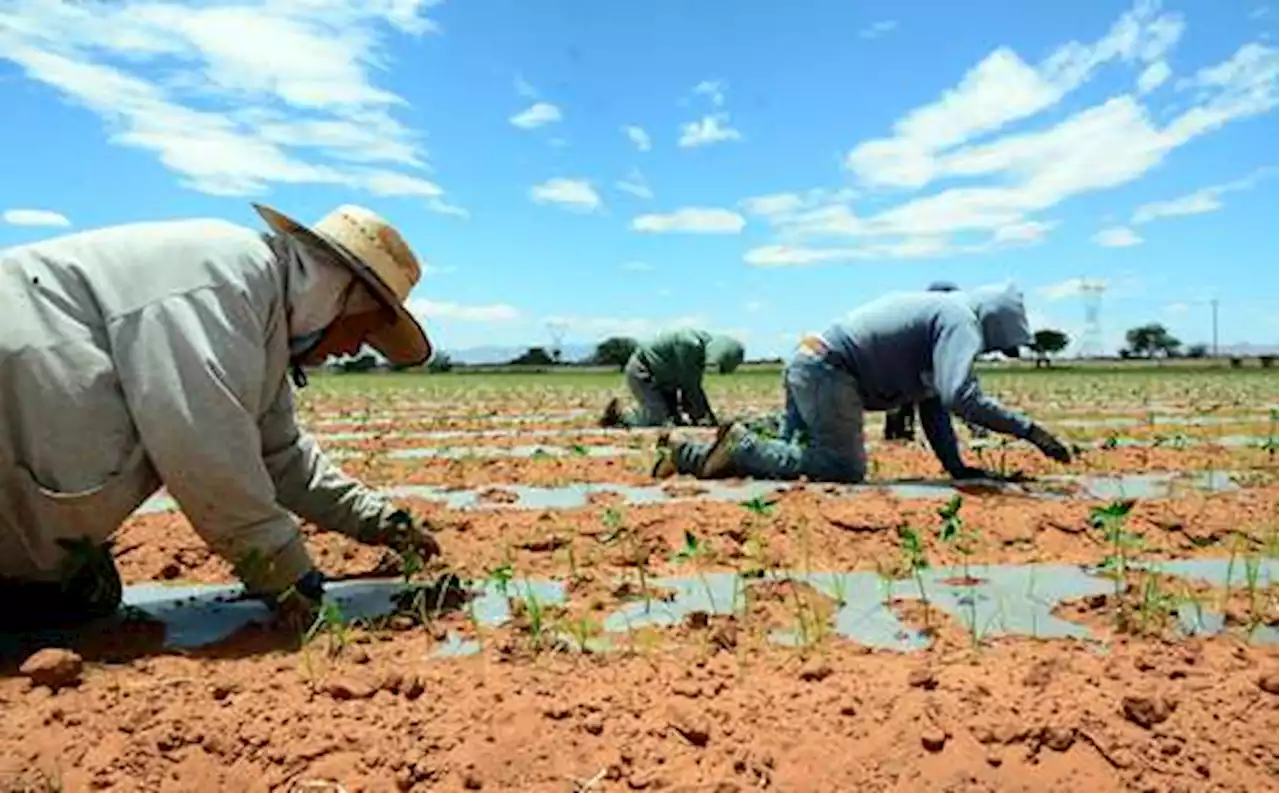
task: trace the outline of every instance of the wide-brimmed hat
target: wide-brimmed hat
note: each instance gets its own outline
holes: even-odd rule
[[[361,206],[343,205],[332,211],[313,226],[307,226],[269,207],[254,203],[254,208],[275,232],[294,236],[305,242],[318,242],[332,250],[340,261],[367,287],[373,298],[394,316],[394,322],[370,334],[365,341],[396,365],[411,366],[425,363],[431,356],[432,346],[424,330],[405,305],[411,291],[420,279],[421,268],[415,256],[398,231],[377,213]]]

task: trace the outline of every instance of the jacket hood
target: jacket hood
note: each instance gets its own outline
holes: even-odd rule
[[[979,287],[966,292],[972,309],[978,317],[982,329],[983,341],[983,352],[1004,351],[1014,354],[1017,347],[1029,345],[1032,339],[1025,310],[1022,292],[1011,282],[1006,284]]]
[[[272,244],[285,275],[289,321],[289,338],[293,341],[315,339],[345,311],[354,312],[363,310],[361,306],[353,305],[358,301],[368,300],[370,310],[376,308],[373,298],[362,290],[355,290],[350,305],[344,305],[344,300],[354,277],[348,268],[330,260],[331,253],[308,245],[289,235],[274,235]]]

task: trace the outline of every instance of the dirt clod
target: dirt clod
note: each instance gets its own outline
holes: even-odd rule
[[[1264,691],[1273,695],[1280,694],[1280,679],[1276,672],[1270,672],[1261,676],[1258,681],[1259,687]]]
[[[668,710],[667,724],[692,745],[700,747],[704,746],[709,742],[710,734],[710,728],[709,723],[705,717],[689,708],[676,705],[672,705]]]
[[[833,671],[831,666],[827,663],[817,659],[813,659],[806,663],[800,671],[799,676],[801,680],[808,682],[816,682],[821,681],[830,676]]]
[[[1071,748],[1076,739],[1076,732],[1073,728],[1061,727],[1045,727],[1040,735],[1042,744],[1055,751],[1064,752]]]
[[[322,690],[334,699],[340,701],[368,699],[374,694],[374,687],[358,678],[344,677],[338,677],[325,682]]]
[[[938,684],[937,678],[933,671],[927,667],[918,667],[909,673],[907,681],[910,687],[921,688],[932,691],[937,688]]]
[[[1128,720],[1144,728],[1148,729],[1168,719],[1173,709],[1170,702],[1163,698],[1148,696],[1125,696],[1122,701],[1122,711]]]
[[[936,726],[930,725],[925,728],[921,734],[921,744],[928,752],[939,752],[944,748],[947,740],[947,736],[945,732]]]
[[[31,680],[32,684],[46,687],[52,690],[79,685],[84,665],[81,656],[70,650],[62,648],[43,648],[26,659],[21,666],[19,671]]]

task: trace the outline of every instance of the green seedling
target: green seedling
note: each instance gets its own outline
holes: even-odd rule
[[[968,527],[960,515],[964,497],[957,493],[942,507],[938,511],[938,515],[941,520],[938,531],[938,537],[941,542],[952,545],[961,556],[963,581],[967,591],[963,602],[968,611],[968,625],[971,635],[972,644],[976,647],[980,642],[979,628],[977,622],[977,604],[976,579],[971,575],[970,558],[976,550],[976,544],[980,538],[976,530]]]
[[[672,562],[679,564],[692,564],[696,566],[699,561],[705,558],[708,553],[705,546],[693,532],[686,529],[684,533],[684,545],[672,555]],[[717,611],[712,591],[701,567],[697,567],[696,572],[707,596],[711,612]]]
[[[587,456],[589,452],[587,448],[581,444],[573,444],[570,448],[571,453],[575,456]]]
[[[589,644],[591,640],[600,635],[602,629],[598,623],[584,616],[567,623],[567,630],[573,638],[579,651],[584,654],[591,652]]]
[[[506,561],[490,570],[489,575],[489,579],[495,583],[498,589],[504,597],[509,598],[509,593],[510,585],[515,573],[514,566],[509,557],[509,552]]]
[[[1114,577],[1115,586],[1114,593],[1116,603],[1118,624],[1123,625],[1125,621],[1123,597],[1131,564],[1131,554],[1142,547],[1141,537],[1127,530],[1126,525],[1128,517],[1136,503],[1136,499],[1120,499],[1102,507],[1092,508],[1090,515],[1090,523],[1093,528],[1101,530],[1109,548],[1109,552],[1098,569]]]
[[[912,575],[917,585],[921,601],[925,608],[925,625],[926,631],[930,630],[929,602],[924,583],[923,574],[930,566],[924,543],[919,533],[914,529],[908,526],[904,526],[899,529],[900,547],[905,565]]]
[[[1261,556],[1256,551],[1250,553],[1245,557],[1244,564],[1245,590],[1248,607],[1248,631],[1250,635],[1262,621],[1262,615],[1259,603],[1259,598],[1261,571]]]
[[[743,507],[754,516],[763,517],[767,517],[771,515],[775,509],[775,505],[767,501],[759,495],[747,501],[741,503]]]
[[[598,535],[599,541],[607,544],[615,541],[626,530],[624,518],[622,512],[614,507],[608,507],[602,512],[601,522],[605,530],[602,534]]]
[[[1119,438],[1115,433],[1111,433],[1107,437],[1101,444],[1101,448],[1105,450],[1113,450],[1117,448],[1119,444]]]
[[[1165,619],[1176,610],[1177,598],[1161,588],[1159,576],[1152,572],[1148,571],[1144,573],[1141,600],[1139,610],[1139,633],[1144,635],[1150,632],[1153,622],[1158,621],[1162,624]]]
[[[331,658],[336,657],[348,643],[349,631],[346,621],[339,606],[333,602],[327,602],[322,604],[312,624],[306,632],[303,638],[303,645],[309,645],[319,635],[323,632],[326,637],[326,654]]]
[[[529,628],[530,638],[535,651],[543,648],[544,640],[544,629],[545,609],[531,587],[527,585],[524,599],[525,603],[525,611],[529,619]]]

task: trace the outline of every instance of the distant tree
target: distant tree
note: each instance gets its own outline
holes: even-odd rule
[[[347,359],[339,364],[339,370],[345,373],[362,372],[371,371],[379,367],[380,362],[378,357],[372,353],[367,353]]]
[[[1204,344],[1196,344],[1189,346],[1186,350],[1186,357],[1196,359],[1201,359],[1208,356],[1208,347]]]
[[[442,373],[450,371],[453,367],[453,363],[451,358],[445,351],[435,351],[426,366],[427,371],[431,373]]]
[[[1068,335],[1060,331],[1052,329],[1042,329],[1035,332],[1030,349],[1037,354],[1036,366],[1050,366],[1050,356],[1065,350],[1070,341]]]
[[[610,337],[599,343],[592,356],[592,362],[598,365],[606,366],[615,366],[620,369],[624,367],[639,344],[635,339],[627,337]]]
[[[532,366],[549,366],[555,364],[555,360],[544,347],[530,347],[526,352],[509,362],[509,365]]]
[[[1181,345],[1180,341],[1175,337],[1160,323],[1150,323],[1133,328],[1126,332],[1126,340],[1128,348],[1133,355],[1150,358],[1159,355],[1169,357],[1176,354]]]

